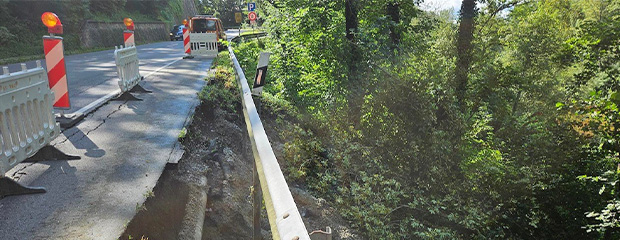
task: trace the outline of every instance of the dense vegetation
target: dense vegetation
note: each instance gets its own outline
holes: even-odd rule
[[[94,0],[33,1],[0,0],[0,47],[0,59],[4,60],[11,58],[35,55],[39,56],[43,54],[42,36],[47,34],[47,30],[41,21],[41,13],[48,11],[56,13],[61,20],[64,30],[63,34],[65,50],[71,52],[83,50],[80,41],[80,32],[85,20],[112,21],[120,22],[126,17],[130,17],[135,21],[162,21],[170,25],[179,24],[184,16],[184,2],[193,0],[153,0],[149,1],[129,0],[108,0],[104,1]]]
[[[253,68],[259,51],[272,51],[266,96],[293,108],[288,112],[295,117],[297,124],[282,135],[287,139],[284,158],[280,159],[292,179],[332,202],[367,238],[378,239],[470,239],[620,239],[620,183],[620,93],[620,0],[464,0],[458,16],[449,11],[427,12],[418,8],[419,1],[389,0],[383,1],[269,0],[261,2],[260,14],[269,37],[235,46],[235,52],[247,71]]]

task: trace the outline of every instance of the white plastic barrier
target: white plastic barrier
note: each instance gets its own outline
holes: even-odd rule
[[[191,51],[194,56],[216,57],[218,53],[218,43],[216,33],[190,33],[190,45]]]
[[[19,163],[32,156],[58,136],[60,132],[60,126],[56,123],[52,105],[54,98],[54,93],[50,90],[46,71],[41,66],[40,62],[37,60],[37,67],[32,69],[26,69],[26,65],[22,63],[22,71],[13,73],[9,73],[7,66],[3,68],[3,73],[0,78],[0,177],[4,176],[6,172]]]
[[[118,83],[122,94],[130,90],[139,83],[142,78],[139,72],[139,60],[137,55],[137,51],[135,46],[124,47],[124,49],[122,45],[119,47],[115,47],[114,55],[117,68],[118,75],[120,79]]]

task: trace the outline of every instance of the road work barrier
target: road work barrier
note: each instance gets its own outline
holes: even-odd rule
[[[118,83],[122,93],[126,93],[138,84],[142,79],[139,72],[139,60],[137,54],[137,50],[135,46],[127,46],[125,47],[121,46],[115,48],[114,55],[117,68],[117,72],[119,77],[119,81]]]
[[[216,57],[218,53],[218,43],[216,33],[190,33],[189,36],[190,48],[193,55],[195,56]]]
[[[134,31],[125,30],[123,34],[124,38],[124,42],[125,46],[134,46],[135,44],[135,42]]]
[[[260,221],[261,196],[264,201],[273,237],[273,239],[303,239],[301,240],[311,239],[301,217],[269,141],[262,123],[253,100],[247,80],[234,54],[232,47],[228,48],[233,63],[242,94],[242,99],[243,111],[247,128],[251,142],[254,156],[254,178],[253,197],[254,217],[253,219],[254,239],[261,239]]]
[[[127,30],[125,30],[123,34],[124,38],[124,42],[125,46],[135,46],[134,30],[135,28],[133,20],[130,18],[125,18],[123,21],[124,23],[127,28]]]
[[[187,57],[191,56],[190,39],[189,30],[188,28],[184,28],[182,31],[183,33],[184,51],[184,53],[186,54],[186,58]]]
[[[44,36],[43,39],[44,51],[49,82],[49,86],[54,93],[53,106],[60,109],[70,109],[71,106],[69,97],[68,86],[64,56],[63,38],[55,36]]]
[[[22,72],[9,73],[7,66],[3,68],[3,73],[0,78],[0,178],[4,177],[5,173],[16,165],[32,156],[58,136],[60,132],[60,128],[55,119],[52,104],[54,100],[54,93],[49,89],[46,71],[41,67],[41,63],[37,60],[37,67],[32,69],[27,69],[25,64],[22,64]]]

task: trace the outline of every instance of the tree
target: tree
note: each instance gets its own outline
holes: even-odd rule
[[[463,112],[465,108],[465,99],[467,91],[468,79],[469,72],[472,60],[472,44],[474,28],[474,19],[477,13],[476,4],[476,0],[463,0],[462,3],[460,13],[460,22],[458,30],[457,43],[457,61],[455,74],[456,90],[456,94],[459,106]]]

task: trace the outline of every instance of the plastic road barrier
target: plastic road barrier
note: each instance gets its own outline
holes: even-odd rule
[[[218,43],[216,33],[190,33],[190,43],[191,51],[195,56],[216,57],[218,53]]]
[[[135,46],[131,46],[125,47],[121,46],[119,47],[115,47],[114,55],[117,68],[118,75],[120,79],[118,83],[122,94],[130,90],[139,83],[142,78],[139,72],[139,60],[137,55],[137,51]]]
[[[47,71],[49,82],[49,86],[54,93],[53,106],[60,109],[70,109],[71,106],[69,96],[65,62],[64,59],[63,37],[47,36],[43,37],[45,59],[46,61]]]
[[[9,74],[8,67],[3,67],[3,73],[0,78],[0,178],[4,177],[5,173],[19,163],[32,156],[58,136],[60,132],[60,127],[56,122],[53,110],[52,103],[54,99],[54,93],[49,89],[46,71],[41,67],[41,63],[37,60],[37,67],[32,69],[26,69],[26,65],[22,63],[22,71]]]

